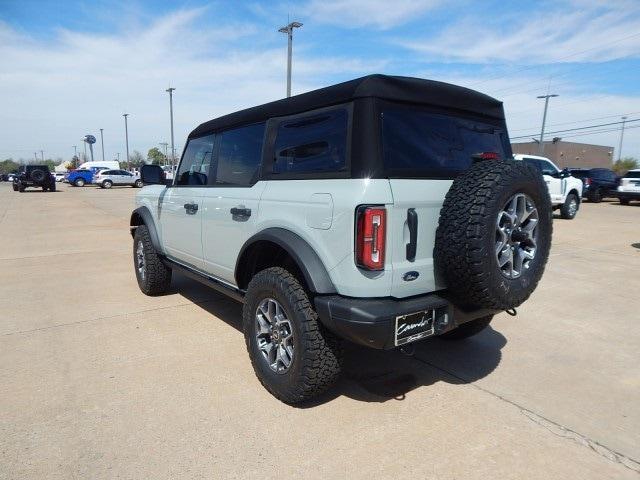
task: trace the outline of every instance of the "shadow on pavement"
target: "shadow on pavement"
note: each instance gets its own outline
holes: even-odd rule
[[[453,384],[471,383],[488,375],[497,367],[501,359],[501,351],[507,342],[503,335],[490,327],[474,337],[459,341],[447,341],[435,338],[416,343],[414,355],[409,356],[394,350],[387,351],[370,349],[346,342],[342,377],[336,386],[313,401],[300,406],[308,408],[327,403],[342,395],[359,401],[372,402],[383,402],[391,400],[402,400],[414,389],[442,381]],[[237,330],[242,336],[242,305],[182,275],[175,275],[172,282],[171,293],[178,293]]]

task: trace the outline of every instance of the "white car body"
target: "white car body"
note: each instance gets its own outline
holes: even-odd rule
[[[65,173],[57,173],[57,171],[54,175],[55,179],[57,182],[61,182],[63,181],[65,177]]]
[[[77,168],[78,170],[83,169],[90,170],[96,168],[111,169],[115,170],[120,169],[119,161],[89,161],[83,163]]]
[[[561,175],[561,171],[550,159],[540,156],[519,154],[515,154],[513,159],[526,162],[535,166],[540,170],[547,185],[551,200],[553,206],[560,206],[564,204],[569,194],[573,192],[577,196],[578,200],[582,197],[583,184],[581,180],[570,175],[565,176]]]
[[[109,188],[112,186],[136,186],[136,182],[140,182],[140,176],[124,170],[112,170],[104,169],[94,174],[93,179],[93,183],[104,188]]]
[[[629,170],[622,179],[621,177],[619,186],[617,188],[618,197],[621,201],[640,200],[640,169]]]

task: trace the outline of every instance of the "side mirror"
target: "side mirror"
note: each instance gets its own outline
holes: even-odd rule
[[[565,169],[561,170],[559,174],[560,178],[565,178],[571,176],[571,174],[568,168],[563,168]]]
[[[140,174],[143,184],[148,185],[167,185],[166,176],[164,170],[160,166],[156,165],[143,165],[140,170]]]

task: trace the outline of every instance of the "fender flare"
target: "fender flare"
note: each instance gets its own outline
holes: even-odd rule
[[[154,219],[149,209],[144,205],[133,210],[130,220],[130,229],[132,237],[135,235],[135,230],[138,226],[143,224],[147,226],[153,246],[157,252],[164,252],[161,246]]]
[[[281,228],[268,228],[251,237],[245,242],[240,251],[236,263],[234,276],[238,285],[239,279],[242,267],[242,261],[244,254],[249,247],[259,241],[269,241],[279,246],[289,254],[300,270],[310,291],[319,294],[333,294],[337,293],[334,285],[323,263],[318,255],[312,247],[300,236],[288,230]]]

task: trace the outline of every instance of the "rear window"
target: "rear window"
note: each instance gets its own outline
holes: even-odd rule
[[[506,131],[504,127],[477,120],[419,110],[415,108],[399,106],[391,106],[382,108],[382,129],[384,164],[386,170],[390,176],[451,178],[470,167],[473,155],[485,152],[496,152],[501,159],[511,158],[511,152]]]
[[[628,173],[624,175],[624,178],[640,178],[640,171],[629,171]]]

